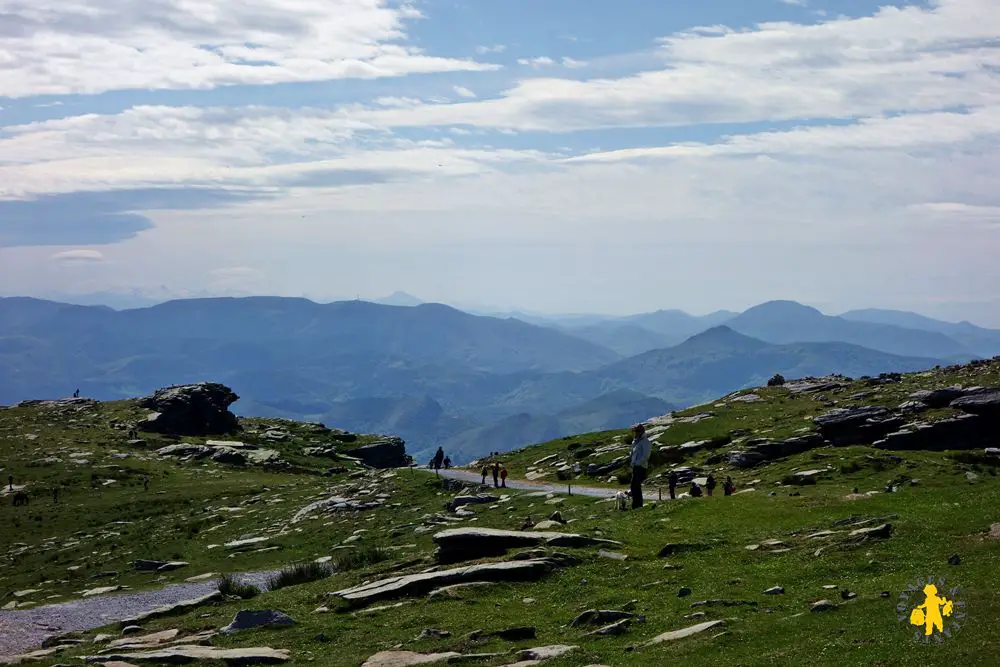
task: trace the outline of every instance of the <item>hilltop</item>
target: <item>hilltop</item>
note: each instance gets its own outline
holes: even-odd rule
[[[28,483],[29,506],[3,508],[13,526],[0,569],[0,602],[15,609],[0,613],[0,640],[19,653],[51,634],[37,665],[71,664],[81,658],[157,663],[195,656],[240,661],[368,667],[463,659],[490,667],[538,657],[545,667],[687,664],[700,665],[989,664],[1000,647],[994,628],[1000,531],[1000,457],[984,446],[1000,433],[990,388],[1000,384],[1000,360],[897,376],[815,379],[743,391],[651,421],[662,459],[653,477],[675,466],[689,475],[733,475],[736,496],[657,501],[657,479],[647,484],[650,501],[641,511],[617,512],[611,499],[580,493],[581,485],[618,487],[614,474],[560,476],[561,461],[606,462],[620,455],[622,430],[576,436],[531,447],[503,458],[528,488],[492,489],[415,470],[369,468],[352,457],[359,446],[389,437],[346,434],[319,424],[240,418],[229,434],[175,435],[139,402],[96,403],[83,399],[36,403],[0,410],[0,444],[6,468]],[[920,646],[896,609],[908,587],[928,576],[945,578],[963,622],[940,646]],[[142,590],[189,579],[194,603],[143,615],[162,599],[142,601]],[[884,433],[900,419],[927,422],[933,435],[971,413],[982,427],[929,438]],[[215,594],[218,574],[260,571],[285,566],[286,576],[265,586],[263,575],[247,575],[263,592],[226,585]],[[259,463],[225,461],[241,441],[252,450],[275,450]],[[540,486],[549,481],[575,485],[571,496]],[[232,621],[271,624],[229,633]],[[76,606],[48,613],[44,604],[68,600]],[[48,495],[55,484],[65,491],[57,504]],[[123,638],[122,626],[141,626]]]

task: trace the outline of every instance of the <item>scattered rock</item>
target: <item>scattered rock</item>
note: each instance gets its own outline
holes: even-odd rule
[[[136,663],[171,663],[175,664],[207,660],[223,661],[230,665],[270,664],[283,663],[291,658],[288,650],[278,650],[267,647],[226,649],[213,647],[188,645],[147,651],[117,654],[107,654],[92,656],[80,656],[86,663],[121,661]]]
[[[635,614],[626,611],[604,610],[587,610],[578,615],[570,624],[572,628],[583,624],[596,625],[624,619],[629,619],[634,618]]]
[[[698,634],[714,628],[725,626],[727,622],[723,619],[719,619],[701,623],[681,629],[663,633],[646,642],[645,646],[650,646],[666,642],[674,641]]]
[[[658,552],[658,557],[666,557],[679,554],[706,550],[711,548],[711,545],[700,543],[668,543]]]
[[[602,627],[589,633],[584,636],[616,636],[624,634],[628,631],[629,627],[632,622],[633,618],[623,618],[623,619]]]
[[[536,638],[537,632],[536,628],[532,626],[526,627],[517,627],[488,632],[480,630],[470,633],[469,639],[476,640],[494,638],[515,642]]]
[[[832,611],[838,609],[839,605],[830,601],[830,600],[823,599],[816,602],[811,605],[810,610],[812,612],[821,612]]]
[[[961,558],[959,554],[953,554],[949,556],[948,561],[949,565],[953,566],[957,566],[961,564]]]
[[[686,597],[692,594],[692,589],[685,586],[680,589],[677,595],[679,597]]]
[[[132,624],[128,624],[123,627],[121,631],[121,636],[127,636],[135,634],[142,631],[142,627],[138,625]]]
[[[186,567],[190,564],[186,562],[177,561],[175,562],[169,562],[157,568],[157,572],[165,572],[172,571]]]
[[[774,586],[764,591],[764,595],[780,595],[785,593],[785,589],[781,586]]]
[[[432,628],[424,629],[416,639],[416,640],[431,639],[442,639],[451,637],[451,632]]]
[[[628,559],[628,555],[623,553],[607,551],[602,549],[597,552],[597,556],[599,557],[613,560],[624,561]]]
[[[448,662],[463,657],[460,653],[454,652],[427,654],[423,654],[407,651],[382,651],[370,657],[363,663],[362,667],[409,667],[415,665],[421,665]]]
[[[445,564],[505,554],[509,549],[544,545],[554,547],[578,548],[582,547],[611,545],[620,546],[620,542],[594,538],[573,534],[541,532],[514,531],[483,528],[456,528],[442,531],[434,535],[432,539],[438,546],[435,555],[439,563]]]
[[[546,646],[521,650],[516,655],[517,659],[523,661],[542,661],[558,657],[570,652],[577,650],[579,646],[561,645],[550,645]]]
[[[133,562],[133,567],[136,571],[153,572],[157,571],[161,567],[167,565],[168,563],[164,561],[160,561],[139,559]]]
[[[892,524],[885,523],[878,526],[857,529],[848,533],[848,538],[875,539],[888,539],[891,535],[893,528]]]
[[[287,626],[294,625],[297,623],[292,618],[280,611],[268,610],[261,610],[257,611],[247,610],[239,610],[229,625],[220,630],[224,633],[230,633],[243,630],[266,626]]]
[[[560,565],[556,560],[547,558],[522,561],[513,561],[482,564],[383,579],[329,594],[339,598],[351,607],[366,606],[377,601],[419,596],[423,595],[436,588],[453,584],[489,581],[490,582],[535,581],[543,577]]]

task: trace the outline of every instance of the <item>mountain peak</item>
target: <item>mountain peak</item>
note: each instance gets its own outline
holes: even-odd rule
[[[420,305],[424,302],[420,299],[404,291],[397,290],[390,295],[379,299],[375,299],[374,302],[383,305],[406,306],[410,307]]]
[[[814,307],[808,306],[792,300],[771,300],[748,309],[739,317],[744,318],[748,316],[781,317],[794,317],[798,318],[809,317],[824,317],[823,313]]]

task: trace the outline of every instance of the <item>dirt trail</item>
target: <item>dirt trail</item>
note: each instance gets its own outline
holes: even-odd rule
[[[0,657],[20,654],[39,648],[44,640],[48,637],[70,632],[91,630],[162,606],[198,597],[212,592],[216,586],[214,580],[202,583],[173,584],[159,589],[101,595],[62,603],[40,606],[24,610],[0,611]],[[262,588],[268,572],[243,574],[245,580]]]

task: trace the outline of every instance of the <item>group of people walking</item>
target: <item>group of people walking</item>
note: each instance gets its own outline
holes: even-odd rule
[[[482,484],[486,485],[487,475],[492,474],[493,481],[495,488],[506,488],[506,480],[508,473],[507,467],[498,461],[484,464],[481,471],[482,475]]]
[[[652,451],[652,444],[646,436],[646,430],[645,425],[640,423],[632,427],[633,438],[630,462],[632,469],[632,476],[630,488],[633,509],[640,509],[644,504],[642,484],[647,479],[649,462]],[[707,478],[704,493],[701,486],[696,481],[692,480],[689,492],[691,497],[700,497],[705,493],[711,497],[717,485],[717,481],[711,473]],[[679,477],[676,471],[671,471],[668,478],[669,495],[671,499],[676,499],[676,491],[679,481]],[[729,496],[735,492],[735,485],[729,475],[723,483],[724,495]]]

